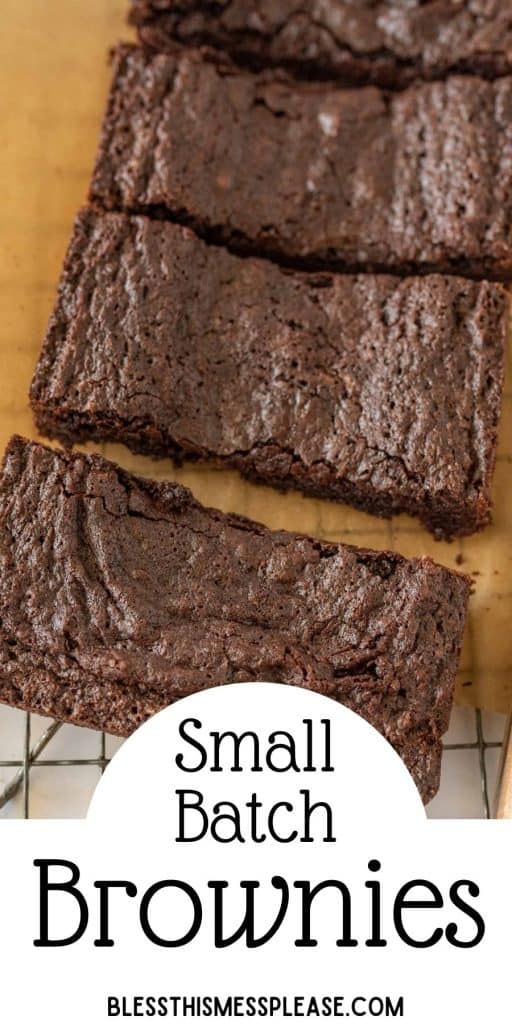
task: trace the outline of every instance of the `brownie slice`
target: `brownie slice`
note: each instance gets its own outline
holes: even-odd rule
[[[32,404],[40,431],[68,443],[86,439],[123,441],[133,450],[163,456],[211,459],[282,488],[297,487],[312,494],[346,501],[370,512],[389,515],[403,510],[417,516],[440,537],[473,532],[488,523],[503,373],[508,298],[502,285],[436,275],[404,279],[382,275],[316,275],[287,271],[268,261],[238,257],[200,241],[189,229],[144,217],[101,213],[88,209],[79,214],[65,264],[57,302],[31,389]]]
[[[299,76],[339,79],[353,84],[374,83],[388,87],[402,87],[416,78],[438,78],[455,71],[475,73],[491,78],[512,72],[512,0],[406,0],[311,0],[306,4],[301,0],[221,0],[215,3],[198,0],[133,0],[129,19],[138,29],[141,42],[159,50],[170,50],[178,43],[186,45],[204,45],[229,53],[238,63],[252,67],[283,66]]]
[[[433,795],[438,785],[442,734],[447,725],[470,585],[467,578],[434,564],[430,559],[407,560],[391,552],[377,552],[322,542],[282,531],[272,532],[257,523],[202,507],[184,487],[135,478],[97,455],[69,454],[13,437],[7,449],[0,478],[0,701],[76,723],[126,736],[151,714],[183,695],[222,683],[251,680],[274,681],[304,686],[337,699],[366,718],[387,737],[408,764],[425,800]]]
[[[371,87],[349,90],[318,83],[287,83],[268,73],[258,75],[212,64],[196,50],[173,55],[149,55],[139,48],[123,46],[117,51],[113,82],[90,193],[91,199],[106,208],[149,213],[187,223],[202,235],[240,251],[271,255],[276,260],[307,269],[330,267],[344,270],[449,271],[504,278],[512,275],[512,77],[490,82],[477,78],[452,77],[445,82],[423,83],[392,95]]]

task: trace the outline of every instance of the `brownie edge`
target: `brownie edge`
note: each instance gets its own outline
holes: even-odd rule
[[[202,507],[183,486],[137,478],[99,456],[67,453],[14,437],[7,447],[0,477],[0,701],[77,724],[126,735],[163,706],[194,691],[228,682],[264,680],[304,686],[338,700],[362,715],[389,740],[408,765],[425,800],[433,796],[438,786],[442,735],[447,727],[470,587],[469,580],[426,559],[409,560],[390,552],[379,552],[323,542],[283,531],[273,532],[254,522]]]

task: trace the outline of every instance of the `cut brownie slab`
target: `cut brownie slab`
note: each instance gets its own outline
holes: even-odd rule
[[[447,725],[470,585],[468,579],[426,560],[407,560],[395,554],[326,543],[285,532],[273,532],[247,520],[202,507],[180,485],[155,483],[132,476],[98,456],[66,454],[15,437],[8,446],[0,478],[0,701],[65,720],[126,736],[151,714],[180,697],[200,689],[234,681],[263,680],[301,685],[335,698],[362,715],[384,734],[406,761],[425,799],[434,795],[438,782],[442,734]]]
[[[315,495],[347,501],[370,512],[387,514],[408,510],[440,536],[470,533],[489,520],[491,483],[502,386],[507,297],[501,285],[436,275],[404,279],[382,275],[312,275],[284,270],[269,261],[241,258],[200,241],[188,228],[140,217],[86,210],[79,215],[63,273],[57,303],[30,393],[39,430],[69,443],[89,438],[122,441],[134,450],[160,455],[212,459],[280,487],[297,487]]]
[[[212,4],[200,0],[133,0],[129,19],[138,28],[141,42],[159,50],[170,49],[178,44],[203,45],[226,51],[237,61],[254,67],[283,66],[300,76],[330,77],[357,84],[371,82],[390,87],[402,87],[418,77],[438,78],[457,70],[480,74],[492,78],[512,72],[512,1],[505,0],[396,0],[308,0],[224,0]]]
[[[506,278],[512,275],[512,77],[490,82],[477,78],[452,77],[445,82],[424,83],[391,95],[372,87],[348,90],[323,84],[283,82],[274,75],[238,71],[213,64],[195,50],[174,55],[147,54],[140,48],[123,46],[117,52],[113,82],[90,195],[100,206],[168,217],[190,225],[199,233],[241,251],[271,255],[276,260],[311,270],[327,266],[344,270],[447,271]]]

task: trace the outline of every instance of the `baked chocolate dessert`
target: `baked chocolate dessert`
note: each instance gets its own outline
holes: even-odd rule
[[[417,277],[318,275],[287,271],[268,261],[239,257],[201,241],[187,228],[143,217],[102,213],[89,209],[79,214],[65,264],[56,305],[30,394],[39,430],[68,444],[85,439],[124,441],[132,450],[163,456],[209,459],[281,488],[296,487],[314,495],[346,501],[369,512],[387,515],[403,511],[418,516],[439,537],[473,532],[490,521],[492,475],[501,398],[508,301],[502,285],[437,275]]]
[[[374,83],[387,87],[403,87],[416,78],[437,79],[457,70],[492,78],[512,72],[512,0],[359,0],[270,0],[219,0],[212,2],[197,0],[133,0],[129,19],[138,29],[141,42],[158,50],[172,50],[176,45],[205,46],[227,53],[240,64],[258,68],[281,66],[299,76],[337,79],[354,84]]]
[[[89,198],[106,209],[142,212],[188,224],[204,237],[226,244],[236,251],[272,256],[275,260],[303,269],[334,268],[343,270],[438,271],[508,279],[512,274],[512,77],[492,82],[457,75],[442,82],[422,83],[394,95],[372,87],[348,90],[324,84],[284,82],[273,74],[254,74],[211,63],[195,50],[172,55],[148,54],[138,47],[122,46],[115,57],[114,77]]]
[[[259,680],[302,685],[343,702],[378,728],[404,758],[426,800],[434,794],[438,785],[442,736],[448,721],[470,585],[468,579],[424,559],[408,560],[398,555],[327,543],[282,531],[274,532],[247,520],[202,507],[183,486],[138,479],[97,455],[66,454],[14,437],[7,448],[0,477],[0,700],[11,705],[125,736],[156,711],[188,693],[229,682]]]

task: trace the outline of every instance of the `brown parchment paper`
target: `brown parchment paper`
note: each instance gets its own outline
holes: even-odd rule
[[[128,0],[1,0],[0,21],[0,452],[13,432],[36,437],[26,395],[54,297],[57,282],[74,215],[83,202],[92,167],[109,80],[107,51],[120,37],[131,38],[124,21]],[[474,574],[475,585],[457,688],[457,702],[504,712],[512,710],[512,378],[510,354],[494,488],[495,509],[494,524],[481,535],[451,544],[436,542],[412,520],[403,516],[387,522],[339,505],[276,492],[243,481],[234,473],[195,467],[174,468],[169,461],[156,462],[132,455],[121,446],[99,446],[104,453],[128,468],[149,476],[174,478],[188,485],[202,502],[260,520],[269,526],[307,532],[323,538],[379,548],[393,548],[408,556],[427,554],[447,565]]]

